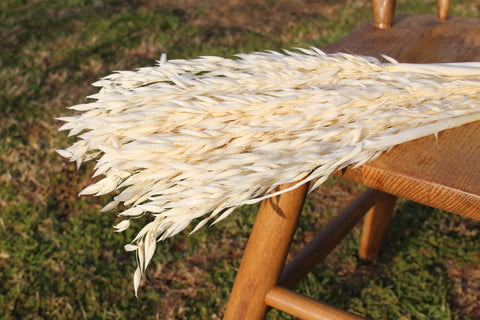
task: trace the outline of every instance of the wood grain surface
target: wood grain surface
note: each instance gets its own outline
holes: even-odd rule
[[[304,202],[308,188],[308,183],[294,190],[262,201],[257,217],[246,247],[245,251],[232,291],[224,318],[226,320],[242,320],[249,319],[254,320],[263,319],[268,308],[264,301],[266,295],[277,282],[284,265]],[[287,188],[292,185],[284,185],[280,189]]]
[[[311,320],[365,320],[367,319],[321,302],[319,302],[308,297],[278,286],[276,286],[269,291],[265,299],[267,304],[273,307],[286,312],[300,319]]]
[[[429,136],[399,145],[371,162],[357,168],[349,167],[336,174],[378,190],[468,217],[480,219],[480,121],[438,133],[438,137]],[[238,273],[224,319],[263,319],[269,305],[291,313],[303,319],[362,319],[345,312],[276,286],[307,190],[306,184],[300,188],[270,199],[263,201]],[[421,15],[395,16],[392,28],[383,29],[375,27],[373,20],[362,24],[347,37],[322,49],[326,52],[343,52],[380,57],[384,54],[403,62],[418,63],[480,61],[480,25],[476,19],[450,18],[443,22],[433,16]],[[372,217],[390,211],[396,198],[389,195],[378,211],[372,213]],[[377,242],[382,236],[369,231],[368,242]],[[389,214],[380,222],[382,230],[388,224]],[[301,263],[318,258],[298,258]],[[369,255],[378,250],[371,246]],[[312,251],[307,250],[305,256],[312,255]],[[287,283],[284,278],[279,282]],[[376,1],[388,3],[392,1]]]
[[[396,4],[396,0],[373,0],[372,2],[374,18],[374,23],[376,27],[381,28],[390,28],[392,24],[394,16]]]
[[[438,139],[433,135],[399,145],[376,159],[356,169],[350,167],[335,174],[370,187],[430,206],[475,219],[480,220],[480,122],[475,122],[460,127],[439,132]],[[478,19],[462,18],[450,18],[445,22],[437,20],[435,16],[425,15],[396,16],[392,28],[386,29],[377,29],[371,21],[362,24],[347,37],[322,49],[326,52],[345,52],[379,57],[384,54],[394,58],[401,62],[419,63],[480,61],[480,25]]]
[[[382,244],[390,223],[397,197],[389,194],[378,201],[366,214],[363,225],[361,241],[360,240],[359,256],[363,259],[368,260],[372,260],[376,259],[381,249]]]

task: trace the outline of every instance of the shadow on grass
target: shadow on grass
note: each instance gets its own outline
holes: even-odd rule
[[[476,288],[477,278],[471,279],[471,272],[464,272],[472,269],[472,264],[477,265],[480,258],[477,239],[478,223],[438,210],[412,202],[403,200],[398,203],[378,259],[373,262],[361,260],[357,254],[360,232],[358,227],[311,273],[296,287],[297,291],[313,298],[372,319],[476,319],[480,296],[474,294],[472,288]],[[269,319],[294,319],[287,314],[274,310],[269,313]],[[470,282],[462,287],[461,280]],[[460,267],[466,263],[468,268]],[[457,248],[471,248],[466,250]]]

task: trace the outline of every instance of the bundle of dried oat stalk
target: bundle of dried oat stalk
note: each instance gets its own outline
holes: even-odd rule
[[[385,64],[374,58],[340,53],[328,55],[315,48],[294,51],[239,54],[233,59],[209,56],[190,60],[167,60],[163,55],[157,66],[113,73],[93,85],[101,87],[100,92],[90,97],[97,101],[71,107],[78,115],[59,118],[65,123],[60,130],[70,130],[70,135],[78,135],[78,141],[59,153],[80,165],[83,161],[97,159],[94,176],[104,177],[80,193],[101,195],[116,191],[115,199],[102,210],[109,211],[122,202],[128,209],[117,214],[125,219],[115,226],[116,231],[127,230],[131,221],[144,215],[151,216],[151,220],[125,248],[137,253],[138,267],[134,276],[135,291],[144,272],[154,253],[157,241],[173,236],[189,225],[193,219],[201,218],[194,231],[209,222],[217,222],[228,216],[235,208],[273,196],[270,192],[279,185],[299,181],[297,186],[313,179],[312,190],[325,181],[330,174],[348,165],[365,163],[395,145],[480,119],[480,63],[424,64],[402,64],[385,56],[389,62]]]

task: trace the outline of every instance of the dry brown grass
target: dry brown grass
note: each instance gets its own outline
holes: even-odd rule
[[[474,320],[480,320],[480,270],[474,266],[460,266],[453,262],[445,265],[449,277],[453,283],[452,291],[454,296],[455,302],[460,310],[460,316]]]
[[[299,0],[291,1],[287,0],[273,1],[252,0],[248,1],[236,0],[231,1],[227,0],[214,1],[210,0],[167,0],[160,3],[177,8],[183,11],[186,21],[211,33],[225,32],[231,34],[229,39],[218,45],[225,45],[236,40],[236,31],[245,29],[259,34],[275,34],[281,42],[292,41],[291,36],[292,30],[298,27],[299,22],[308,20],[311,24],[307,32],[297,35],[304,41],[317,39],[325,36],[329,32],[321,26],[321,16],[333,16],[339,13],[345,1],[334,2],[330,1]],[[370,1],[355,1],[355,6],[370,6]],[[144,0],[145,5],[159,4],[159,1]]]
[[[96,91],[89,84],[115,69],[130,69],[154,63],[161,53],[177,45],[177,55],[197,45],[207,53],[218,46],[229,47],[244,39],[243,29],[263,37],[255,38],[257,50],[272,49],[261,41],[276,37],[278,45],[297,43],[310,44],[334,33],[322,22],[343,13],[370,7],[370,1],[284,0],[274,1],[252,0],[150,0],[130,1],[126,4],[103,7],[105,1],[94,0],[92,5],[65,8],[55,1],[33,0],[19,6],[0,23],[0,35],[6,52],[12,52],[15,62],[7,64],[0,60],[0,84],[8,102],[24,100],[20,104],[0,106],[9,108],[8,116],[0,117],[0,142],[3,148],[0,154],[0,211],[0,234],[2,246],[0,250],[1,297],[0,318],[67,319],[115,318],[182,319],[221,319],[231,283],[224,279],[234,275],[245,245],[248,227],[242,217],[237,224],[225,221],[228,227],[217,226],[202,234],[176,239],[175,245],[152,265],[141,291],[141,300],[134,299],[130,275],[133,269],[132,255],[122,256],[121,247],[125,240],[118,233],[111,237],[111,222],[98,212],[100,205],[95,200],[77,197],[78,192],[91,182],[87,170],[78,172],[74,165],[60,159],[54,150],[66,146],[66,137],[56,131],[61,124],[53,118],[70,112],[63,107],[86,101],[84,97]],[[107,10],[102,19],[108,20],[121,10],[155,11],[159,7],[170,7],[175,16],[181,18],[181,25],[193,26],[194,31],[185,35],[178,25],[166,33],[172,38],[162,38],[158,28],[140,28],[121,40],[104,31],[84,30],[93,19],[89,15],[99,8]],[[311,195],[302,226],[304,232],[294,245],[293,253],[297,251],[333,216],[360,192],[355,186],[341,183],[323,188]],[[480,319],[479,275],[477,266],[478,252],[466,252],[473,257],[471,264],[452,260],[444,265],[453,286],[449,294],[453,310],[466,319]],[[355,254],[345,257],[350,242],[341,244],[338,251],[327,258],[320,269],[335,270],[341,276],[340,287],[352,287],[382,275],[382,265],[355,263]],[[439,233],[476,239],[479,230],[472,222],[459,218],[446,218],[433,229]],[[30,23],[46,16],[44,28],[60,19],[67,19],[58,26],[70,32],[53,35],[28,28]],[[458,5],[459,10],[472,13],[478,12],[480,0]],[[37,7],[54,3],[60,7],[38,13]],[[112,45],[123,42],[112,50],[100,41],[112,38]],[[82,58],[72,62],[79,49],[88,49]],[[12,1],[0,1],[0,12],[11,6]],[[208,300],[212,294],[221,290],[215,301]],[[351,237],[358,239],[360,229],[356,228]],[[114,283],[115,289],[106,288],[108,283]],[[138,41],[122,43],[131,37]],[[206,307],[204,317],[198,314]],[[33,32],[39,37],[27,37]]]

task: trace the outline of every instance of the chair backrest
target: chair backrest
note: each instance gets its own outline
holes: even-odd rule
[[[373,0],[374,22],[375,26],[382,29],[390,28],[392,24],[395,11],[396,0]],[[446,21],[448,17],[448,13],[450,2],[450,0],[438,0],[437,9],[437,18],[442,21]]]

